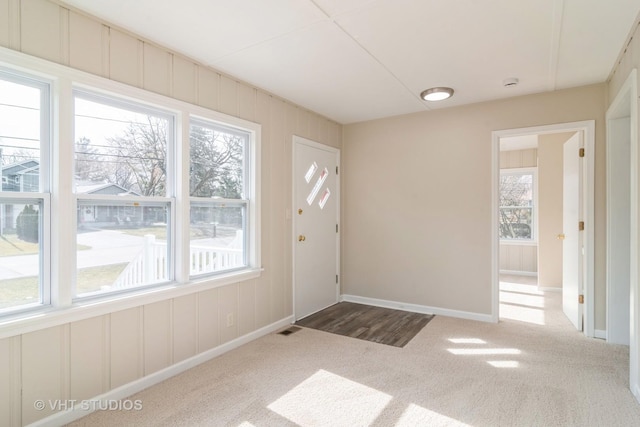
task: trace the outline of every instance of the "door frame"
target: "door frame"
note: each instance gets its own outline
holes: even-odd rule
[[[630,364],[630,388],[636,399],[640,402],[640,287],[639,280],[640,276],[638,258],[640,247],[639,223],[640,203],[639,161],[638,130],[638,74],[636,69],[632,69],[629,75],[616,95],[606,112],[607,134],[607,158],[609,163],[609,152],[614,141],[612,129],[612,121],[618,118],[621,110],[629,109],[630,129],[630,212],[630,273],[629,277],[630,281],[630,338],[629,352]],[[611,292],[609,279],[610,265],[609,255],[607,255],[607,293]],[[607,188],[612,185],[610,173],[612,165],[607,163]],[[607,215],[607,254],[610,248],[609,229],[611,225]],[[607,301],[607,321],[613,309]],[[607,196],[607,209],[609,209],[609,200]]]
[[[291,172],[292,176],[291,189],[292,193],[291,204],[291,208],[288,216],[292,216],[291,232],[292,240],[292,310],[294,321],[298,320],[296,313],[296,251],[297,245],[295,244],[297,217],[295,214],[296,198],[296,178],[295,174],[296,170],[296,147],[300,145],[306,145],[314,148],[331,152],[336,155],[336,161],[339,172],[341,167],[340,158],[340,149],[305,138],[297,135],[293,135],[292,142],[292,168]],[[338,231],[336,234],[336,274],[338,278],[336,285],[336,302],[340,301],[341,275],[340,255],[341,239],[341,197],[340,192],[341,188],[340,179],[340,173],[336,173],[336,219],[338,226]]]
[[[585,225],[583,275],[584,305],[583,309],[584,331],[585,336],[595,337],[594,272],[594,251],[595,229],[594,225],[595,149],[595,120],[583,121],[492,131],[492,150],[491,173],[492,180],[491,247],[492,315],[492,321],[496,323],[499,321],[499,232],[498,228],[500,159],[500,139],[506,137],[582,131],[584,139],[585,159],[583,170],[583,204],[582,209]]]

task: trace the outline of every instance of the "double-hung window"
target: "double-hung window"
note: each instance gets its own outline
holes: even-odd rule
[[[50,121],[50,83],[34,77],[0,68],[0,166],[2,177],[0,196],[0,314],[50,304],[49,248],[50,197],[49,192],[50,178],[49,157],[51,128]]]
[[[249,174],[251,134],[244,130],[200,119],[192,118],[190,128],[190,166],[189,177],[190,199],[190,255],[189,268],[191,277],[214,274],[248,267],[249,259],[248,255],[249,245],[248,232],[250,203],[249,199],[251,182]]]
[[[535,168],[520,168],[516,169],[505,169],[500,172],[500,209],[499,213],[500,223],[500,239],[515,241],[536,241],[536,197],[537,185]]]
[[[85,297],[130,290],[173,281],[174,253],[172,249],[174,199],[173,155],[175,134],[174,129],[175,117],[170,113],[140,104],[76,89],[74,93],[74,136],[75,148],[74,171],[77,224],[76,280],[75,297]]]

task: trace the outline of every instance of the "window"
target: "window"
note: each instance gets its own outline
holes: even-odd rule
[[[536,193],[537,189],[536,174],[535,168],[521,168],[517,169],[506,169],[501,171],[500,178],[500,238],[505,240],[534,241],[536,238]]]
[[[171,226],[173,203],[172,151],[174,146],[174,117],[168,113],[141,105],[77,90],[74,97],[75,181],[75,192],[77,199],[77,251],[76,296],[83,297],[128,290],[173,281],[173,260]]]
[[[12,71],[0,69],[0,167],[2,175],[2,183],[0,194],[0,314],[22,309],[47,305],[50,301],[50,284],[48,266],[49,180],[50,102],[50,84],[43,80]]]
[[[0,285],[0,325],[20,320],[38,309],[38,322],[60,321],[71,307],[104,304],[106,310],[138,306],[152,291],[160,300],[197,291],[260,277],[260,221],[259,192],[260,125],[140,89],[18,53],[0,50]],[[43,308],[55,308],[56,314],[51,316]]]
[[[248,169],[251,137],[248,132],[202,120],[193,119],[190,128],[190,164],[189,183],[191,200],[190,207],[190,277],[243,268],[248,265],[248,251],[249,183]]]

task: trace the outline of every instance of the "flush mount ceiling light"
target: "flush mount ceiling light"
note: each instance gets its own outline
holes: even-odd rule
[[[426,90],[421,93],[420,96],[423,100],[428,101],[438,101],[446,99],[452,96],[454,92],[453,88],[446,87],[435,87]]]

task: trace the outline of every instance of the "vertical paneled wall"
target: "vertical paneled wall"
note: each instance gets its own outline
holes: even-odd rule
[[[35,410],[33,402],[38,399],[86,399],[123,385],[292,315],[292,263],[291,224],[287,216],[291,201],[292,138],[294,134],[340,148],[342,131],[340,125],[270,94],[112,26],[48,0],[0,0],[0,46],[19,51],[137,87],[145,89],[258,123],[262,125],[261,179],[262,261],[264,270],[260,278],[162,301],[0,340],[0,425],[12,426],[28,424],[51,414],[53,409]],[[227,327],[229,316],[233,319],[232,325]]]
[[[499,262],[501,271],[515,272],[533,274],[537,272],[538,261],[537,256],[537,245],[531,245],[500,243],[500,258]],[[519,150],[500,151],[500,169],[532,167],[537,167],[537,149],[525,149]]]

